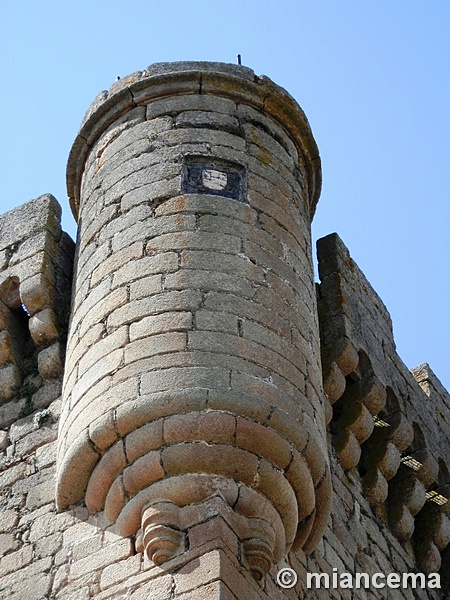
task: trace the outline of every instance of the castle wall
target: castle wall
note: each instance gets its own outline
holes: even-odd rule
[[[163,65],[126,78],[98,97],[86,115],[69,161],[68,178],[74,212],[80,217],[73,294],[70,283],[73,243],[60,229],[60,207],[51,195],[42,196],[0,217],[0,597],[15,600],[130,600],[275,599],[439,599],[449,593],[450,554],[449,395],[426,364],[409,371],[396,353],[389,313],[336,234],[318,241],[320,283],[314,293],[309,228],[320,186],[315,146],[299,107],[280,89],[246,69],[185,63],[171,77]],[[440,573],[443,589],[307,589],[307,573]],[[292,589],[281,589],[276,580],[281,567],[294,568],[299,580]],[[68,299],[73,298],[70,328]]]
[[[318,241],[319,274],[318,300],[324,385],[329,401],[330,452],[336,459],[332,461],[335,508],[332,512],[333,528],[343,544],[333,548],[348,572],[365,572],[375,569],[385,574],[392,571],[429,573],[439,572],[443,580],[447,578],[450,534],[450,493],[448,427],[450,415],[450,397],[427,365],[423,365],[410,372],[396,353],[389,313],[336,234]],[[404,597],[414,597],[409,589]],[[327,545],[327,532],[323,541]]]
[[[322,339],[333,330],[326,324],[331,316],[345,319],[348,337],[360,354],[367,351],[364,368],[371,362],[370,377],[375,376],[401,398],[397,413],[379,415],[394,428],[404,418],[402,430],[407,432],[414,423],[424,433],[417,446],[400,453],[428,465],[424,472],[411,470],[395,453],[401,438],[392,435],[370,440],[377,431],[390,431],[388,427],[373,430],[360,447],[361,453],[356,466],[348,469],[336,440],[336,422],[345,416],[343,411],[333,417],[330,424],[329,445],[333,484],[333,504],[331,517],[318,548],[308,557],[301,550],[290,554],[289,563],[299,575],[301,587],[283,593],[275,583],[276,569],[272,569],[262,588],[237,568],[234,560],[239,537],[227,524],[227,514],[220,498],[211,499],[210,519],[193,526],[189,536],[192,545],[187,557],[174,559],[169,573],[154,565],[136,548],[132,540],[115,535],[101,513],[92,515],[83,504],[57,513],[54,501],[54,485],[58,422],[61,404],[61,376],[44,381],[35,375],[33,380],[38,388],[31,395],[33,411],[27,416],[17,416],[2,422],[1,471],[0,595],[15,600],[114,598],[211,598],[281,598],[285,597],[328,598],[385,598],[387,590],[308,590],[305,585],[307,572],[332,573],[335,567],[340,572],[406,572],[440,570],[444,585],[448,566],[448,525],[444,508],[423,500],[422,486],[446,494],[445,481],[439,487],[439,465],[447,464],[449,405],[448,394],[426,365],[414,370],[415,379],[396,355],[387,311],[351,258],[340,240],[335,237],[321,241],[320,257],[322,281],[319,292]],[[383,485],[371,486],[363,460],[385,477],[391,468],[386,497],[381,503],[375,491]],[[391,598],[442,598],[443,592],[408,590],[389,590]],[[405,507],[415,512],[413,522],[419,528],[406,540],[408,519],[390,519],[390,511],[405,513]],[[347,376],[350,388],[361,381],[362,372],[356,364]],[[427,544],[429,565],[419,562],[422,543]],[[26,400],[15,397],[1,406],[25,406]],[[375,451],[376,443],[387,449],[386,440],[394,445],[390,453]],[[384,346],[385,359],[376,349],[372,336],[379,338],[379,347]],[[336,274],[339,288],[325,281]],[[215,543],[218,527],[222,533],[219,548]],[[417,483],[410,485],[411,474]],[[413,445],[410,432],[405,434]],[[346,431],[355,429],[347,423]],[[377,397],[384,396],[378,387]],[[377,313],[383,318],[371,319]],[[335,338],[335,346],[343,348]]]

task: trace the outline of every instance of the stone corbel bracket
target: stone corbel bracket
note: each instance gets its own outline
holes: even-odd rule
[[[283,427],[284,435],[269,426],[229,412],[208,409],[205,395],[204,410],[150,419],[149,412],[154,411],[154,418],[162,399],[160,394],[142,410],[136,402],[91,424],[90,436],[97,444],[92,453],[92,463],[96,463],[88,480],[85,498],[88,509],[93,513],[102,511],[111,523],[115,523],[115,531],[122,536],[132,536],[141,531],[148,557],[160,564],[176,555],[187,528],[178,518],[188,506],[200,505],[219,492],[233,512],[233,517],[248,563],[257,565],[250,569],[258,580],[292,548],[312,551],[320,540],[330,510],[331,490],[329,471],[323,452],[301,423],[287,420],[276,410],[273,422]],[[161,499],[171,503],[171,512],[157,513]],[[86,460],[85,446],[76,445],[73,450],[82,454]],[[76,456],[69,453],[65,459],[75,465]],[[296,445],[288,441],[287,436],[297,441]],[[173,410],[177,409],[177,402],[173,402]],[[149,519],[149,506],[153,517]]]

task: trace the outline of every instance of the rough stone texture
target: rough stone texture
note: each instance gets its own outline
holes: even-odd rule
[[[287,93],[245,67],[212,63],[157,64],[118,81],[96,99],[86,115],[69,160],[68,185],[80,228],[69,340],[65,347],[73,245],[59,227],[60,208],[52,196],[45,195],[0,217],[0,597],[16,600],[157,600],[444,599],[450,594],[450,397],[427,364],[408,371],[395,352],[390,315],[335,233],[318,242],[320,284],[314,293],[309,225],[320,187],[320,162],[305,116]],[[440,572],[444,589],[307,589],[307,573],[334,573]],[[186,156],[205,162],[208,173],[195,193],[183,193],[187,175]],[[294,588],[283,590],[275,581],[279,567],[293,567],[299,578]],[[220,172],[228,164],[243,186],[235,200]],[[54,500],[57,477],[59,509]],[[61,486],[62,474],[72,485]],[[209,195],[201,186],[214,185]]]
[[[60,223],[61,209],[54,197],[47,194],[0,216],[0,251],[4,253],[4,260],[0,272],[0,402],[4,405],[4,411],[0,418],[0,426],[10,424],[15,414],[12,406],[8,411],[5,404],[14,396],[21,393],[21,388],[36,388],[36,382],[31,382],[32,376],[38,373],[43,380],[55,379],[62,375],[62,364],[56,348],[60,339],[65,344],[71,292],[72,267],[74,248],[73,242],[61,229]],[[27,396],[31,397],[28,389]]]
[[[65,368],[63,407],[58,444],[57,505],[61,510],[84,499],[91,512],[103,511],[121,533],[138,534],[143,508],[156,498],[178,503],[181,509],[193,502],[206,502],[209,493],[235,486],[246,499],[236,505],[237,514],[248,520],[240,538],[245,567],[259,580],[294,546],[315,549],[329,513],[331,488],[326,456],[324,401],[320,375],[318,335],[309,226],[320,187],[320,165],[314,140],[302,111],[284,90],[240,67],[185,63],[152,69],[152,76],[136,74],[113,86],[103,104],[96,103],[83,124],[68,163],[68,187],[75,215],[80,219],[73,308]],[[179,552],[178,529],[168,518],[142,527],[147,555],[168,557]],[[255,421],[245,406],[251,405],[270,415],[276,410],[308,428],[311,439],[302,458],[295,425],[278,429],[279,419]],[[140,452],[130,452],[139,431],[160,420],[163,433],[158,445],[142,438]],[[154,395],[165,391],[185,397],[185,410],[179,415],[171,402],[164,407],[154,401]],[[276,508],[276,523],[255,529],[256,518],[264,522],[267,503]],[[189,477],[201,474],[205,496],[191,490]],[[133,391],[131,403],[115,390],[126,384]],[[220,409],[214,412],[208,396],[221,395]],[[200,409],[196,405],[198,389],[206,393],[206,402]],[[246,375],[254,380],[245,391],[240,381]],[[247,488],[256,489],[259,506],[255,506]],[[219,295],[226,300],[220,306],[211,303]],[[117,432],[126,419],[127,432]],[[302,477],[294,475],[302,467]]]
[[[450,447],[448,443],[450,416],[450,396],[427,365],[421,365],[409,372],[396,353],[390,317],[384,305],[350,256],[348,251],[336,233],[318,241],[319,271],[321,282],[318,288],[318,301],[324,386],[332,406],[330,427],[333,450],[337,459],[333,464],[334,471],[335,503],[344,505],[340,510],[345,517],[339,527],[347,539],[351,540],[347,529],[358,501],[358,520],[363,524],[372,524],[370,537],[379,546],[377,560],[381,572],[384,563],[393,570],[408,564],[408,570],[422,572],[439,571],[443,579],[448,578],[450,538],[448,534],[450,503]],[[359,418],[362,409],[373,423],[365,426],[363,435]],[[367,530],[360,542],[367,548]]]
[[[58,422],[61,410],[61,394],[64,352],[68,324],[74,244],[60,228],[61,209],[52,195],[44,195],[0,216],[0,245],[4,258],[0,274],[0,290],[1,388],[0,425],[2,429],[0,439],[0,596],[5,598],[39,600],[50,595],[53,586],[56,557],[62,548],[63,531],[72,521],[67,515],[60,517],[55,513],[53,493]]]

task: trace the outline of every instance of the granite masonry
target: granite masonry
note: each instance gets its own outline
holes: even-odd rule
[[[67,183],[72,211],[78,223],[77,245],[60,229],[60,206],[52,195],[41,196],[0,217],[0,598],[15,600],[150,600],[415,599],[450,598],[450,397],[426,363],[409,371],[397,356],[389,313],[335,233],[318,241],[319,284],[314,283],[311,223],[321,190],[321,167],[318,149],[303,111],[286,91],[242,65],[185,62],[153,65],[118,81],[93,100],[68,158]],[[357,573],[367,574],[368,585],[354,585]],[[401,584],[403,573],[411,574],[405,586]]]

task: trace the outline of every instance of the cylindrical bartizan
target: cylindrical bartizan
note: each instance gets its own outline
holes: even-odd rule
[[[149,557],[159,564],[184,551],[183,537],[189,520],[188,508],[219,494],[233,510],[248,566],[258,580],[293,547],[311,551],[319,541],[330,511],[330,482],[325,440],[325,421],[310,233],[310,225],[320,191],[321,171],[318,149],[303,111],[286,91],[244,66],[185,62],[157,64],[120,80],[96,98],[87,113],[70,154],[68,166],[68,188],[74,213],[79,223],[78,248],[58,450],[57,504],[60,510],[84,500],[91,512],[103,511],[121,536],[140,535]]]

